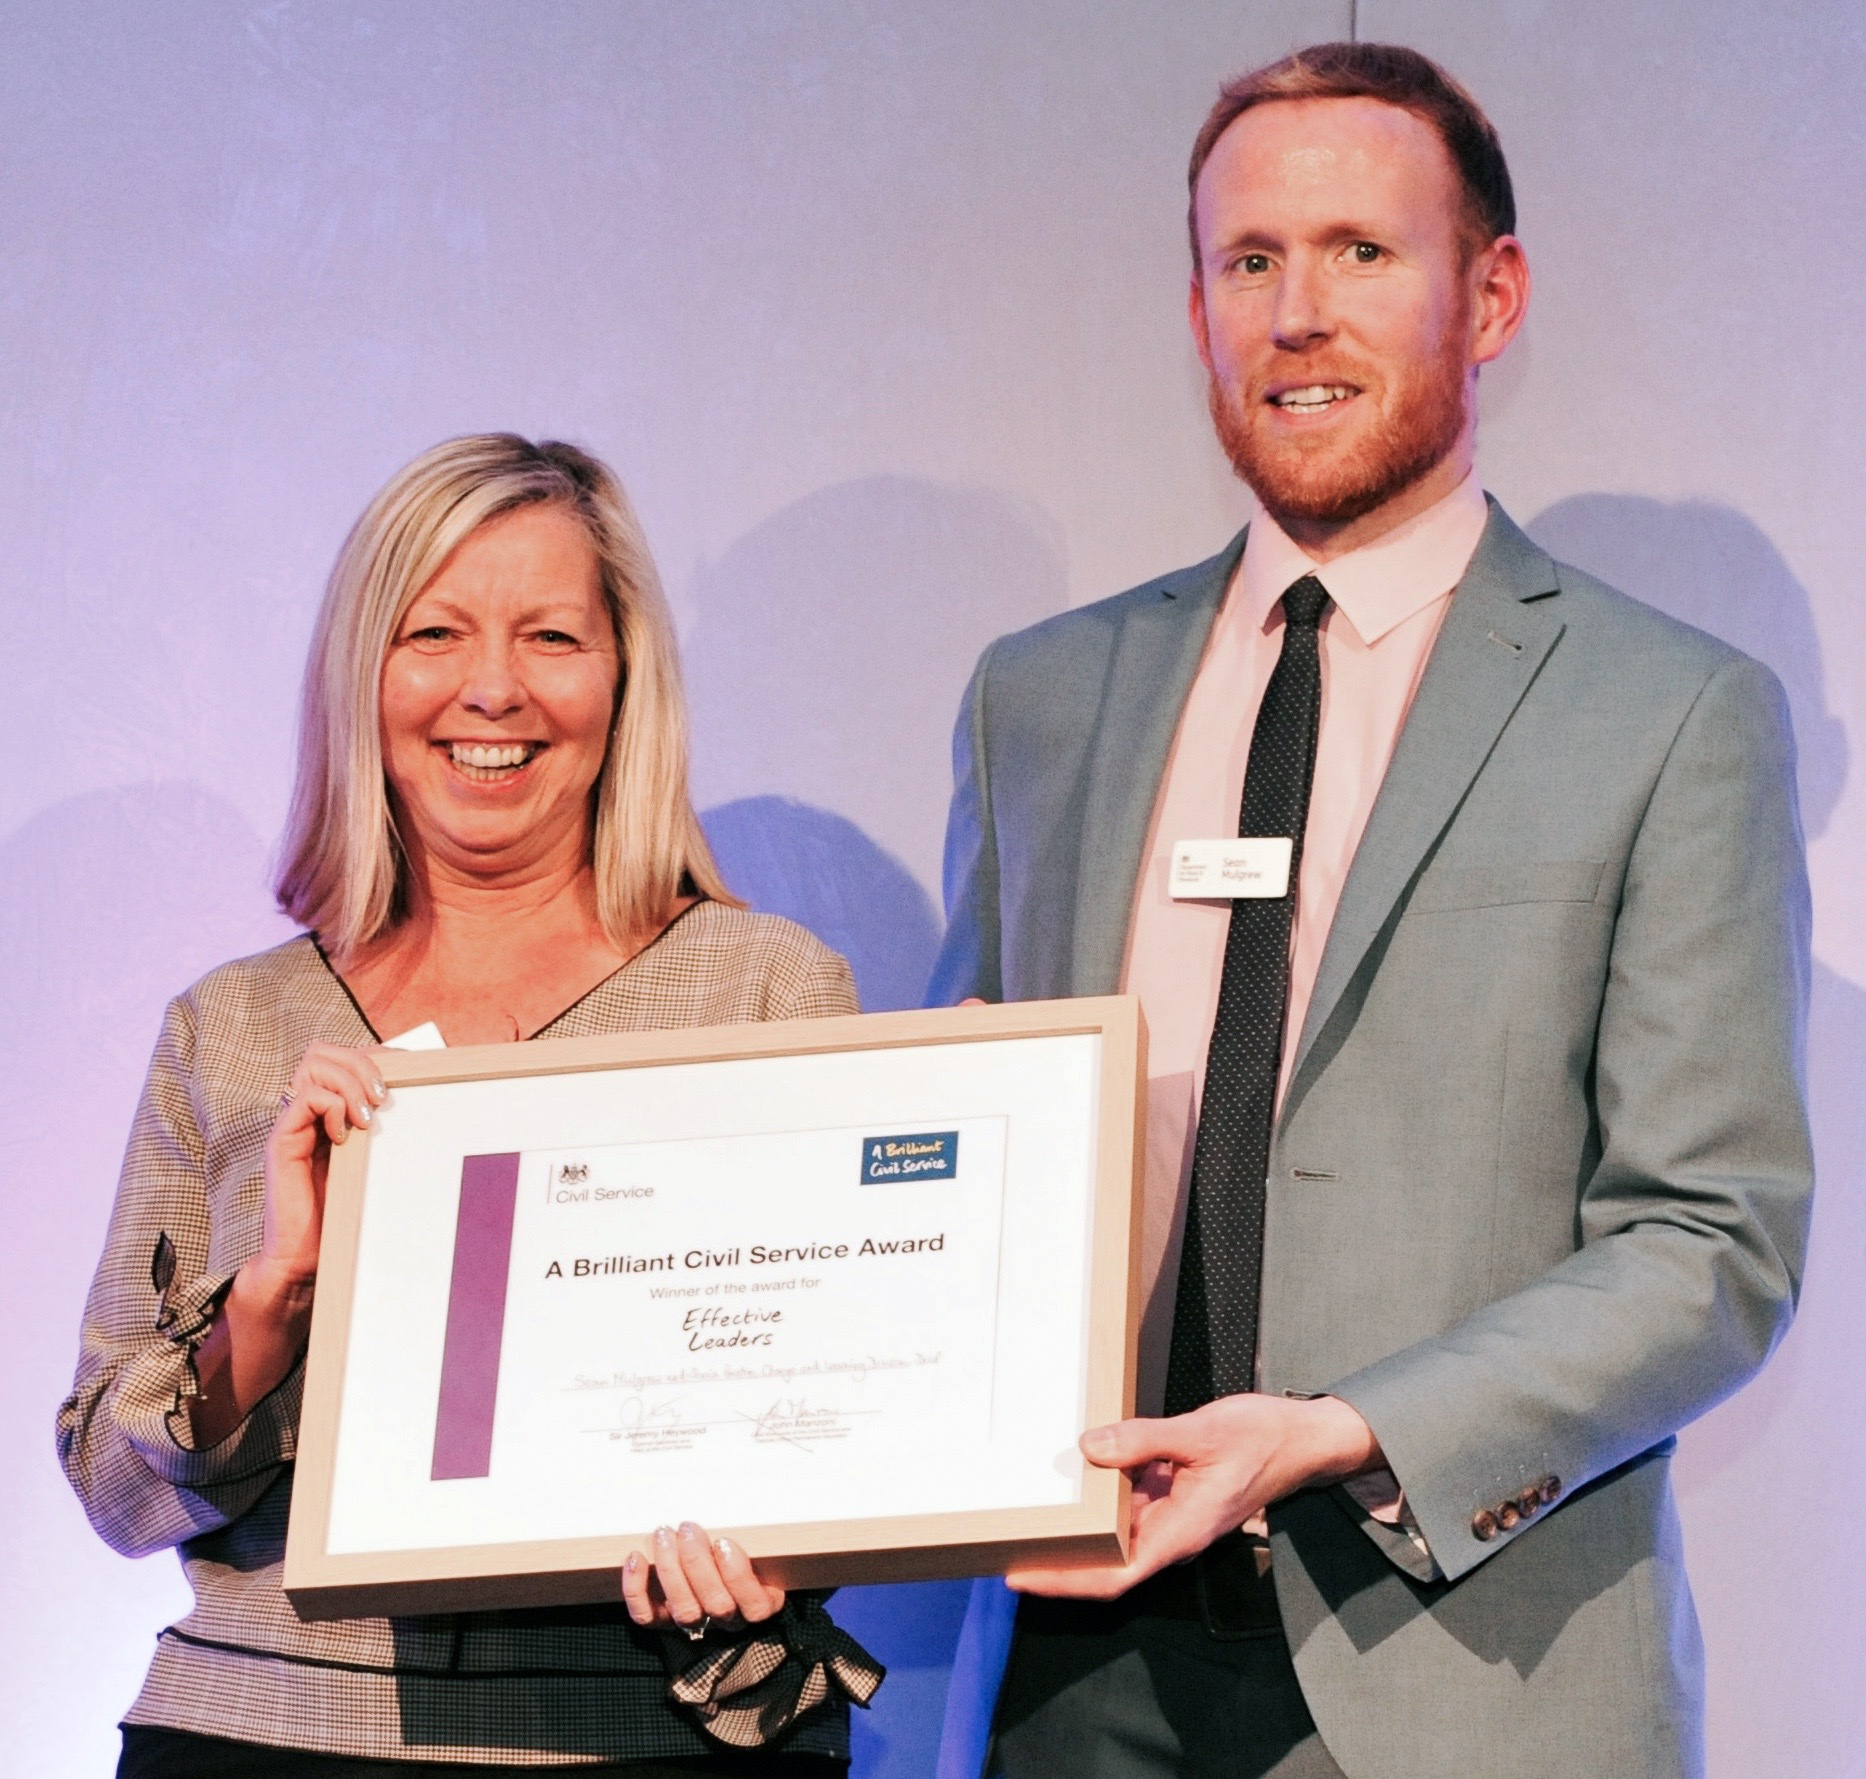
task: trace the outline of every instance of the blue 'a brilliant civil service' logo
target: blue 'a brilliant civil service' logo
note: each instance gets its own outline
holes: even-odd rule
[[[861,1175],[861,1184],[900,1183],[915,1180],[956,1179],[958,1132],[945,1132],[869,1138],[863,1141]]]

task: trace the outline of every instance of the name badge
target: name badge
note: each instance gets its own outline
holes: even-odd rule
[[[1288,892],[1293,843],[1289,837],[1182,840],[1174,846],[1169,880],[1172,899],[1283,898]]]

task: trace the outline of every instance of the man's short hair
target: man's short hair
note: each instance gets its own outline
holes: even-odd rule
[[[1331,42],[1303,48],[1277,62],[1226,80],[1195,141],[1190,163],[1188,222],[1195,275],[1201,264],[1195,197],[1200,174],[1219,138],[1243,113],[1266,103],[1309,99],[1367,97],[1407,110],[1433,128],[1449,154],[1462,188],[1468,237],[1478,248],[1515,231],[1516,215],[1512,184],[1498,134],[1472,95],[1446,71],[1421,53],[1403,46],[1353,42]]]

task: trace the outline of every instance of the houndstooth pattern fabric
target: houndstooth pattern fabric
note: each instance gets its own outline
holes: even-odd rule
[[[279,1587],[303,1379],[300,1366],[232,1434],[208,1451],[191,1448],[186,1403],[194,1388],[192,1353],[227,1283],[262,1241],[263,1145],[298,1059],[312,1040],[362,1046],[379,1041],[308,936],[214,971],[170,1004],[133,1126],[104,1250],[85,1309],[77,1379],[56,1420],[59,1458],[94,1527],[113,1547],[132,1556],[178,1546],[196,1607],[160,1636],[148,1679],[124,1721],[356,1757],[548,1766],[700,1755],[713,1746],[693,1710],[673,1702],[659,1634],[637,1630],[619,1606],[312,1623],[299,1620]],[[848,964],[792,922],[701,902],[670,926],[658,940],[539,1034],[540,1039],[851,1013],[858,1009]],[[847,1713],[840,1696],[798,1721],[785,1749],[848,1758]]]
[[[787,1599],[774,1635],[723,1645],[694,1657],[685,1641],[668,1634],[664,1639],[673,1672],[672,1696],[692,1707],[712,1737],[740,1749],[763,1746],[781,1736],[793,1721],[838,1693],[866,1707],[886,1673],[851,1637],[833,1622],[818,1596],[803,1594]]]

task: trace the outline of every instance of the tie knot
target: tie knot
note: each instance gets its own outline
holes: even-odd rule
[[[1292,584],[1281,597],[1287,626],[1312,629],[1317,627],[1330,601],[1330,597],[1321,582],[1313,575],[1305,575]]]

